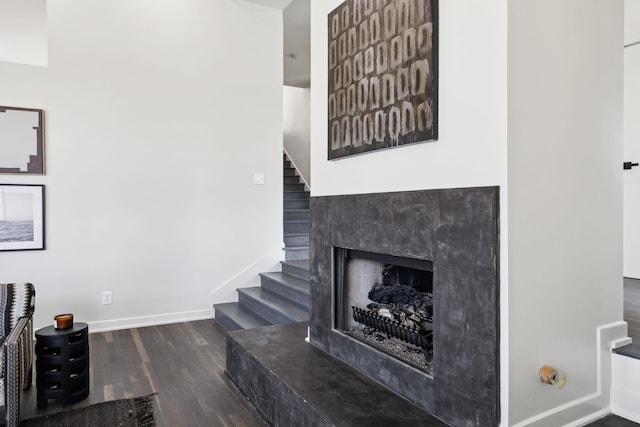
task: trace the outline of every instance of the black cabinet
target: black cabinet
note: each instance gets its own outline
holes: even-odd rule
[[[52,325],[36,331],[36,367],[37,407],[46,407],[49,399],[59,399],[64,406],[73,404],[87,397],[89,393],[89,358],[88,325],[78,321],[71,329],[57,330]]]

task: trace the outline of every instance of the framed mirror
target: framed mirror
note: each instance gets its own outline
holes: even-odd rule
[[[44,110],[0,106],[0,173],[7,174],[45,174],[44,149]]]

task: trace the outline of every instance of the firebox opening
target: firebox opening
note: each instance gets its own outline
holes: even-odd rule
[[[433,357],[433,261],[401,257],[342,248],[334,248],[334,312],[335,316],[334,325],[336,329],[350,336],[428,373],[432,372],[431,364]]]

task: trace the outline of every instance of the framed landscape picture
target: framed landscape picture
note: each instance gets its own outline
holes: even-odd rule
[[[44,249],[44,185],[30,185],[0,184],[0,251],[31,250],[39,250]]]
[[[328,15],[328,159],[334,159],[366,152],[438,139],[438,0],[347,0]]]
[[[44,110],[0,106],[0,173],[7,174],[45,174],[44,150]]]

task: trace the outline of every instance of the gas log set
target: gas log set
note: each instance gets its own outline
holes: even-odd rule
[[[368,342],[384,351],[390,353],[423,370],[431,371],[430,364],[432,359],[433,345],[433,293],[419,291],[411,283],[411,275],[406,275],[406,269],[393,265],[385,265],[382,275],[382,283],[375,283],[369,291],[367,295],[371,302],[365,308],[352,306],[353,319],[361,325],[346,332]],[[408,283],[403,285],[403,279]]]

